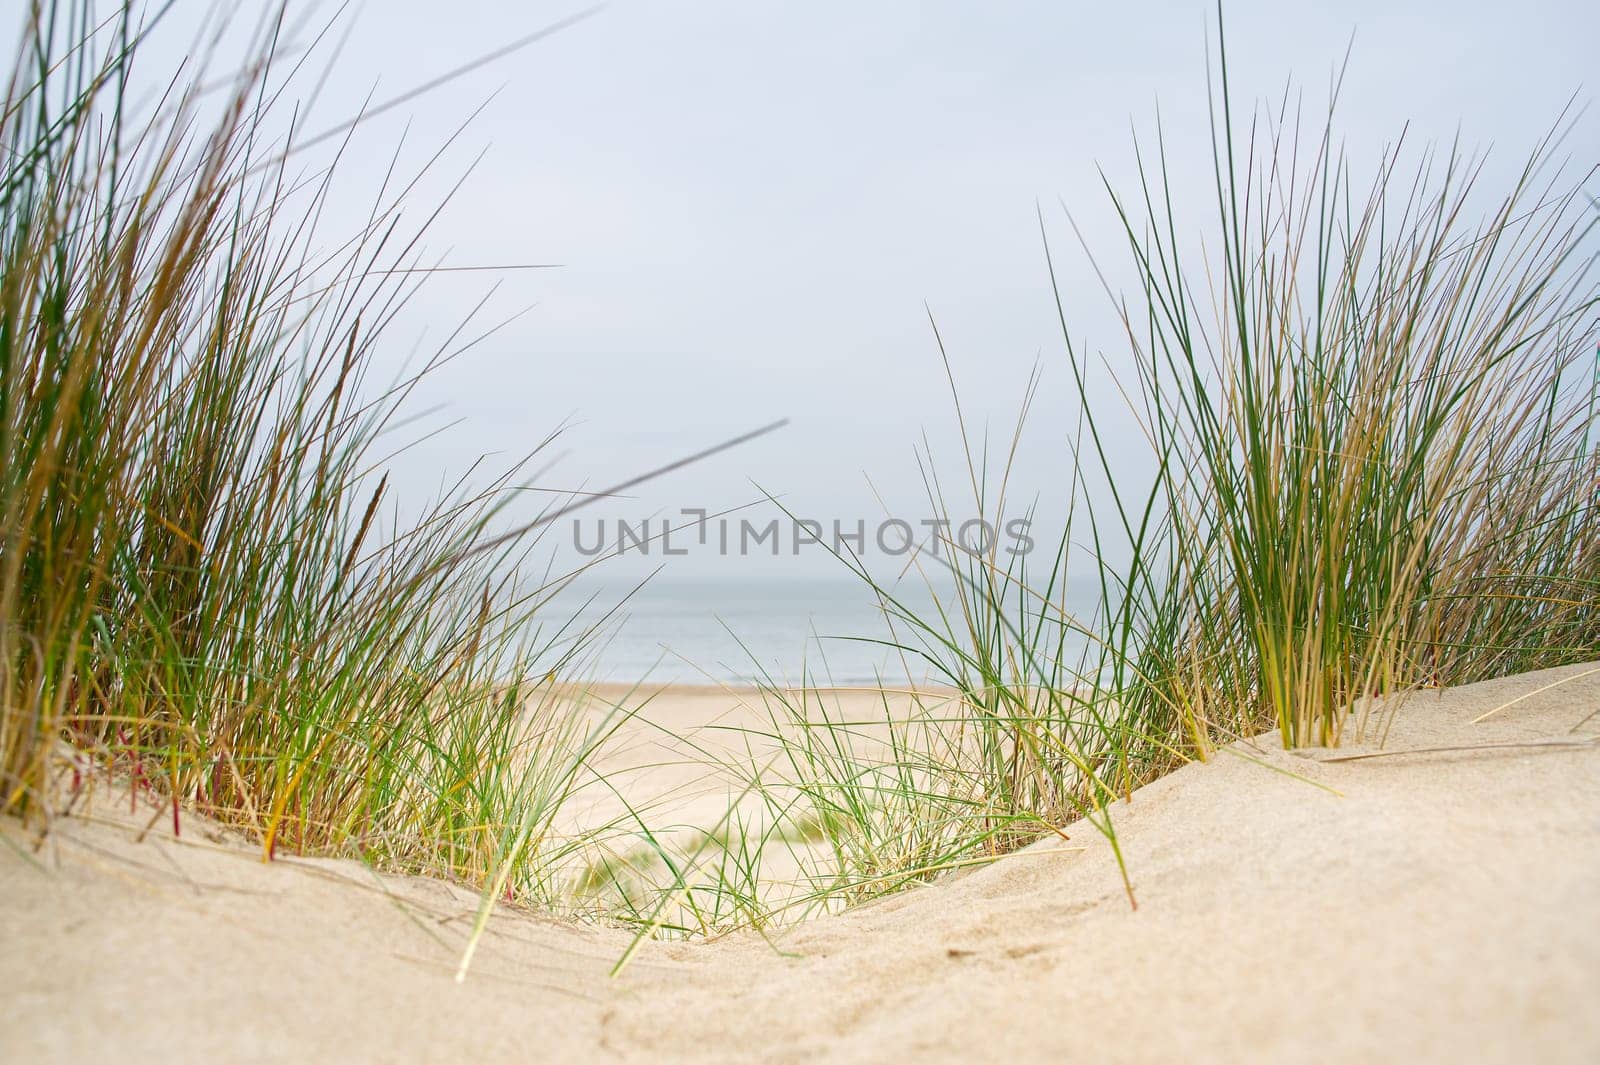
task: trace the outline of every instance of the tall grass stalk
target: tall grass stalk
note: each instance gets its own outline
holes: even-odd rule
[[[1124,329],[1122,356],[1091,359],[1071,332],[1070,295],[1054,285],[1068,365],[1081,396],[1089,394],[1102,366],[1130,402],[1114,411],[1084,403],[1064,475],[1075,513],[1042,580],[1000,554],[941,544],[957,571],[956,593],[935,619],[893,609],[924,652],[987,713],[997,684],[1016,707],[1062,697],[1095,703],[1086,744],[1060,723],[1041,730],[1071,751],[1105,750],[1104,775],[1121,792],[1168,756],[1204,753],[1215,740],[1275,726],[1286,744],[1334,744],[1365,725],[1370,697],[1582,660],[1600,652],[1600,462],[1591,371],[1599,337],[1594,212],[1584,191],[1592,172],[1558,166],[1559,133],[1541,140],[1500,198],[1484,201],[1484,160],[1429,147],[1406,168],[1401,145],[1383,153],[1372,181],[1360,186],[1328,120],[1309,137],[1297,104],[1257,108],[1242,129],[1231,98],[1221,40],[1213,106],[1215,221],[1197,241],[1176,208],[1163,139],[1141,149],[1133,194],[1105,185],[1128,242],[1137,291],[1112,298]],[[986,452],[967,445],[973,508],[986,511],[1006,476],[985,478]],[[1087,571],[1100,605],[1089,619],[1070,616],[1060,589]],[[1129,437],[1147,442],[1150,478],[1133,489],[1126,457]],[[1071,577],[1068,564],[1083,544],[1089,560]]]
[[[390,383],[373,380],[380,338],[428,268],[399,211],[412,186],[393,165],[368,219],[328,254],[321,220],[345,146],[332,151],[332,164],[295,171],[299,116],[279,114],[281,9],[262,19],[248,66],[207,91],[196,67],[136,115],[128,93],[148,29],[126,9],[98,25],[90,3],[33,4],[0,119],[0,806],[44,826],[76,799],[62,753],[70,747],[131,778],[136,800],[194,809],[242,829],[273,852],[334,852],[533,893],[556,890],[546,870],[552,820],[596,738],[580,715],[539,682],[583,654],[583,640],[537,623],[553,592],[530,567],[534,538],[496,536],[523,466],[473,488],[465,477],[413,520],[403,521],[380,460],[403,403],[430,368],[470,347],[475,338],[458,330],[421,371]]]
[[[1070,324],[1079,295],[1061,287],[1043,213],[1044,246],[1071,377],[1082,402],[1075,422],[1051,426],[1066,443],[1058,484],[1071,516],[1046,565],[942,534],[918,560],[937,605],[922,609],[854,558],[842,558],[878,599],[910,676],[929,668],[946,692],[916,696],[911,718],[862,730],[770,685],[779,758],[763,785],[775,819],[804,827],[825,845],[805,905],[822,908],[999,854],[1081,819],[1106,836],[1134,899],[1111,816],[1112,800],[1231,739],[1276,729],[1283,745],[1336,745],[1355,734],[1383,737],[1372,706],[1403,707],[1406,692],[1600,657],[1600,428],[1595,421],[1600,326],[1590,169],[1562,165],[1559,123],[1496,193],[1486,188],[1487,160],[1450,148],[1389,147],[1364,181],[1335,136],[1333,96],[1321,121],[1307,119],[1297,96],[1240,111],[1233,98],[1221,34],[1211,88],[1213,202],[1209,222],[1183,214],[1163,135],[1138,144],[1136,181],[1104,186],[1126,238],[1133,290],[1109,296],[1123,329],[1114,352],[1087,351]],[[974,514],[1002,520],[1022,426],[1004,448],[970,436],[956,390],[965,461],[954,493],[931,452],[923,465],[930,503],[949,531]],[[1086,401],[1109,381],[1128,401],[1109,409]],[[1087,584],[1097,604],[1085,614],[1070,609]]]
[[[1120,302],[1136,407],[1160,471],[1149,497],[1155,521],[1133,537],[1134,561],[1117,587],[1142,634],[1130,659],[1144,680],[1127,688],[1150,718],[1176,709],[1197,749],[1244,726],[1277,726],[1286,744],[1336,744],[1366,726],[1370,697],[1554,665],[1600,654],[1600,546],[1596,537],[1600,453],[1589,443],[1593,419],[1589,365],[1597,346],[1594,214],[1583,192],[1589,175],[1558,166],[1556,132],[1537,145],[1504,194],[1485,201],[1483,159],[1429,147],[1408,164],[1400,145],[1382,154],[1371,182],[1359,184],[1329,122],[1303,143],[1299,106],[1259,107],[1244,128],[1229,97],[1226,46],[1219,41],[1213,124],[1216,216],[1203,258],[1186,242],[1163,166],[1147,169],[1143,150],[1135,195],[1109,194],[1128,238],[1141,299]],[[1097,472],[1112,477],[1102,413],[1085,411]],[[1089,371],[1066,327],[1065,299],[1057,299],[1075,372],[1082,383]],[[1129,508],[1117,506],[1114,528],[1133,528]]]

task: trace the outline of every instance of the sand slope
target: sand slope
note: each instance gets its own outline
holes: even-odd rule
[[[164,1060],[880,1060],[1287,1060],[1600,1061],[1600,744],[1571,744],[1600,734],[1600,669],[1577,666],[1414,697],[1398,716],[1387,749],[1474,748],[1336,762],[1274,750],[1272,736],[1159,780],[1114,811],[1140,903],[1131,911],[1103,840],[1080,825],[1069,845],[1050,841],[974,873],[788,932],[775,947],[752,935],[710,944],[650,944],[619,982],[605,977],[628,937],[511,913],[497,917],[469,982],[455,985],[450,972],[476,899],[465,890],[417,880],[378,879],[353,863],[281,860],[269,866],[186,825],[181,842],[160,824],[139,844],[126,824],[65,822],[30,861],[14,846],[1,847],[0,1060]],[[1478,725],[1470,718],[1554,683]],[[5,824],[7,841],[24,843],[15,823]]]

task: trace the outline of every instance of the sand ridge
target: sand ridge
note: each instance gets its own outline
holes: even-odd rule
[[[1332,761],[1325,752],[1283,752],[1268,734],[1143,787],[1113,811],[1139,905],[1131,909],[1105,840],[1085,824],[987,867],[766,938],[744,934],[709,943],[649,943],[618,981],[606,976],[630,936],[510,911],[496,915],[466,984],[451,979],[477,896],[459,885],[375,875],[356,863],[285,858],[266,866],[233,841],[185,822],[184,838],[115,816],[61,822],[36,854],[13,822],[5,824],[0,866],[6,997],[0,1008],[0,1060],[59,1061],[111,1059],[437,1061],[515,1060],[872,1061],[904,1060],[1545,1061],[1600,1061],[1600,743],[1600,673],[1589,664],[1413,696],[1395,717],[1382,757]]]

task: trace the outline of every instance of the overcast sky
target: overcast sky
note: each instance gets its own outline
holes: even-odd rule
[[[409,122],[407,161],[415,166],[478,104],[497,92],[445,160],[411,217],[487,147],[469,182],[433,226],[427,246],[449,265],[559,262],[560,270],[505,274],[488,317],[536,306],[467,359],[440,373],[423,398],[460,424],[402,457],[401,483],[425,491],[482,451],[517,455],[565,418],[573,421],[550,485],[597,487],[773,419],[791,418],[789,429],[652,486],[629,511],[730,506],[756,498],[755,481],[804,514],[851,519],[882,512],[864,478],[870,475],[897,511],[916,511],[922,488],[912,450],[926,429],[954,478],[949,396],[923,304],[938,318],[972,424],[1007,422],[1038,359],[1045,383],[1016,482],[1021,495],[1061,496],[1069,389],[1034,210],[1042,203],[1060,253],[1074,330],[1114,357],[1118,337],[1061,213],[1064,201],[1108,264],[1124,262],[1095,164],[1120,183],[1131,176],[1131,128],[1149,133],[1159,104],[1179,185],[1205,190],[1210,180],[1205,111],[1205,49],[1217,22],[1211,3],[758,3],[744,2],[614,3],[591,19],[406,106],[363,129],[343,187],[357,204]],[[1313,112],[1355,34],[1338,127],[1358,160],[1372,158],[1409,123],[1409,137],[1494,147],[1505,172],[1584,85],[1600,35],[1600,4],[1369,1],[1318,5],[1236,0],[1225,11],[1235,98],[1276,97],[1291,77],[1305,88]],[[361,9],[310,128],[415,85],[577,9],[571,5],[493,0],[381,0]],[[440,336],[494,279],[470,272],[437,278],[390,338],[397,364],[422,329]],[[1600,157],[1596,121],[1583,119],[1568,147],[1580,161]],[[179,23],[203,5],[180,3]]]

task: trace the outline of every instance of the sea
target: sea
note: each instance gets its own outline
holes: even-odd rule
[[[947,679],[918,649],[927,646],[904,621],[892,625],[869,584],[847,573],[835,577],[761,574],[734,577],[657,575],[641,585],[587,586],[573,589],[563,620],[570,621],[569,631],[596,631],[577,667],[585,679],[602,682],[750,685],[762,683],[846,686],[935,682]],[[959,627],[959,612],[953,585],[934,586],[910,578],[892,585],[892,594],[907,611],[940,627],[940,608]],[[588,600],[574,610],[571,599]]]

